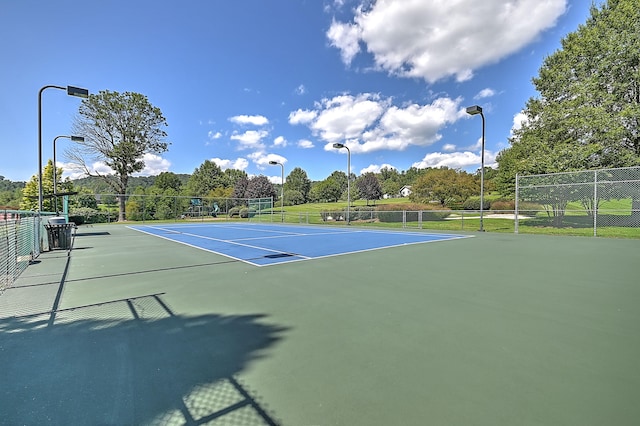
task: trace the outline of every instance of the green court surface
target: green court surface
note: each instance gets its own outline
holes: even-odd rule
[[[637,425],[640,414],[640,240],[477,233],[470,238],[404,246],[264,267],[259,267],[131,230],[121,225],[79,227],[72,250],[43,253],[0,298],[0,425],[84,424],[373,425]]]

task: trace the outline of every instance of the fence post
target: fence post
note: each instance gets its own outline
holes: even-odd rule
[[[594,173],[594,188],[593,209],[593,225],[594,237],[597,236],[597,212],[598,208],[597,181],[597,170],[595,170]]]
[[[516,174],[515,181],[515,207],[514,205],[515,210],[514,229],[514,233],[517,234],[519,233],[519,180],[519,176],[520,175]]]

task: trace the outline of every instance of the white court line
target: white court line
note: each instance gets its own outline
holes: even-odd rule
[[[245,247],[281,254],[283,252],[279,250],[275,250],[262,247],[258,246],[254,246],[249,244],[240,243],[233,240],[228,240],[211,237],[195,234],[182,232],[179,234],[183,235],[203,239],[215,241]],[[309,257],[294,253],[286,253],[296,256],[308,259],[311,259]],[[165,230],[165,228],[161,227],[156,227],[156,229]],[[172,241],[176,241],[169,238],[163,237]],[[156,235],[151,233],[150,233],[150,235]],[[273,238],[272,236],[268,238]],[[186,243],[184,244],[191,245]]]

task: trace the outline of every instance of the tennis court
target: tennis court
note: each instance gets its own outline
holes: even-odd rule
[[[0,424],[271,425],[635,425],[640,417],[640,286],[639,282],[640,240],[467,232],[458,234],[346,227],[259,225],[238,222],[197,226],[176,224],[149,226],[100,225],[78,228],[71,251],[44,252],[0,298]]]
[[[219,254],[257,266],[261,266],[347,254],[365,251],[389,248],[398,246],[450,240],[470,237],[461,235],[387,231],[381,230],[368,230],[350,227],[323,227],[255,224],[249,223],[226,223],[224,224],[206,224],[147,226],[134,226],[130,228],[155,236]]]

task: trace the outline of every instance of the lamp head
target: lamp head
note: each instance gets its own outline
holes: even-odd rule
[[[476,105],[474,105],[466,108],[466,112],[471,115],[475,115],[480,114],[482,113],[482,109],[480,106]]]
[[[334,143],[333,145],[333,149],[334,148],[338,149],[345,148],[345,145],[341,143]]]
[[[83,98],[87,98],[89,97],[89,93],[88,89],[85,89],[72,86],[67,86],[67,94],[71,96],[74,96]]]
[[[72,136],[70,137],[71,141],[76,142],[84,142],[85,138],[80,136]]]
[[[281,164],[275,161],[269,161],[270,166],[271,165],[274,165]]]

